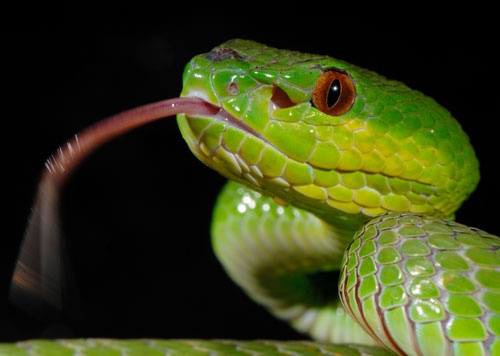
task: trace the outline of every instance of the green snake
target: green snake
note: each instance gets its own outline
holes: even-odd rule
[[[253,41],[234,39],[195,57],[185,66],[181,96],[120,113],[86,129],[65,144],[47,162],[23,246],[33,240],[42,241],[60,233],[57,223],[57,193],[78,164],[104,142],[138,126],[168,116],[177,115],[177,124],[190,150],[202,162],[228,179],[214,206],[211,230],[213,250],[230,277],[255,301],[314,341],[158,340],[67,339],[55,340],[29,340],[0,344],[0,355],[37,355],[47,351],[54,355],[88,355],[285,354],[316,354],[483,355],[500,355],[500,239],[486,232],[454,222],[454,214],[479,183],[479,164],[469,138],[451,114],[434,100],[396,80],[390,80],[374,72],[328,56],[273,48]],[[45,269],[32,266],[23,248],[13,278],[13,295],[34,293],[56,308],[60,303],[58,265]]]

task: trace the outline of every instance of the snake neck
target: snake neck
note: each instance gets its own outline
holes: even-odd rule
[[[289,323],[298,331],[310,335],[313,339],[330,342],[354,342],[368,344],[373,344],[372,340],[346,313],[340,303],[338,295],[338,281],[339,271],[345,250],[360,222],[356,219],[349,219],[340,215],[327,222],[314,214],[290,205],[281,205],[274,200],[237,183],[231,181],[226,184],[218,198],[214,212],[212,226],[212,243],[216,255],[230,277],[254,300],[266,308],[275,316]]]

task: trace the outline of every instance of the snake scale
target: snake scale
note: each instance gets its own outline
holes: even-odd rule
[[[228,179],[214,206],[211,230],[213,250],[230,277],[255,301],[300,332],[310,336],[313,341],[159,340],[63,339],[59,340],[29,340],[0,344],[0,355],[110,355],[263,354],[311,355],[315,354],[500,355],[500,238],[481,230],[454,222],[454,214],[479,183],[479,163],[466,133],[452,115],[432,98],[374,72],[328,56],[273,48],[253,41],[234,39],[195,57],[185,66],[181,96],[126,111],[95,124],[68,140],[47,162],[13,279],[12,294],[36,294],[56,308],[62,303],[57,263],[39,267],[30,262],[25,247],[35,241],[51,241],[52,246],[58,246],[57,204],[59,191],[79,163],[102,144],[127,131],[163,117],[176,115],[178,126],[190,150],[202,162]]]

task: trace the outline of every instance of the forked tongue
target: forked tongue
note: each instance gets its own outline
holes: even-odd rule
[[[215,115],[219,109],[201,99],[184,97],[164,100],[127,110],[102,120],[86,128],[58,148],[54,154],[46,160],[37,191],[36,196],[20,248],[10,285],[9,298],[14,305],[34,316],[44,319],[60,318],[65,313],[74,309],[67,304],[72,302],[68,294],[73,293],[70,284],[75,283],[70,279],[68,263],[65,259],[65,253],[59,216],[59,206],[61,191],[66,181],[85,159],[102,145],[119,136],[136,128],[160,119],[182,113],[193,115]]]

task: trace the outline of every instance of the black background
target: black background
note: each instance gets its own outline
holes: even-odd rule
[[[109,143],[83,164],[64,192],[64,224],[85,317],[83,321],[66,321],[58,328],[24,314],[7,301],[8,284],[43,162],[59,145],[85,126],[124,109],[179,95],[182,70],[191,57],[234,37],[253,39],[277,47],[330,55],[376,71],[430,95],[450,110],[469,134],[481,162],[482,179],[478,188],[457,215],[459,221],[493,232],[497,231],[495,201],[500,198],[494,166],[497,162],[496,124],[498,120],[492,33],[485,27],[460,32],[460,24],[424,31],[403,22],[394,27],[361,26],[354,18],[347,27],[336,22],[300,20],[300,26],[290,27],[291,18],[269,20],[225,21],[208,16],[204,18],[186,17],[154,29],[137,33],[81,31],[71,26],[50,31],[3,34],[3,83],[7,93],[2,117],[3,189],[2,238],[0,244],[0,341],[15,340],[42,336],[117,337],[277,338],[286,339],[301,337],[247,298],[226,276],[211,252],[209,237],[210,210],[224,180],[195,159],[180,136],[174,118],[169,118],[138,129]],[[66,22],[71,23],[72,17],[67,14]]]

